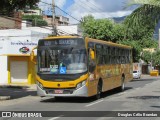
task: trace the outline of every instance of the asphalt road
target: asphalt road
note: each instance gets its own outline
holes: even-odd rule
[[[106,111],[160,111],[160,94],[159,96],[160,88],[159,86],[160,82],[160,77],[159,77],[142,76],[142,79],[138,80],[134,80],[126,84],[126,90],[123,92],[118,92],[116,89],[114,90],[109,91],[102,94],[102,98],[98,100],[96,100],[92,98],[61,98],[57,99],[51,98],[41,98],[37,96],[32,96],[32,95],[17,99],[10,100],[6,101],[1,101],[0,104],[0,111],[55,111],[55,115],[51,117],[45,118],[40,118],[42,119],[53,120],[57,119],[58,120],[81,120],[85,119],[90,120],[108,120],[106,119],[115,120],[126,120],[131,119],[135,120],[135,119],[139,120],[143,119],[152,120],[159,120],[160,118],[155,117],[151,118],[137,117],[128,117],[130,118],[122,117],[116,117],[116,118],[111,115],[110,117],[103,117],[108,114]],[[67,112],[65,111],[75,111],[73,112],[65,113]],[[88,116],[87,118],[82,116],[86,116],[84,115]],[[56,112],[56,111],[62,111],[57,113]],[[11,120],[16,118],[10,118]],[[104,111],[105,112],[98,112],[100,111]],[[78,117],[74,118],[76,117],[74,116],[80,116]],[[77,112],[77,111],[81,111],[82,112]],[[83,112],[83,111],[87,111],[88,112]],[[115,114],[113,113],[108,113],[111,114]],[[70,117],[65,117],[65,116],[69,116]],[[5,120],[7,119],[1,118]],[[93,111],[91,112],[88,111]],[[93,117],[90,116],[95,116]]]

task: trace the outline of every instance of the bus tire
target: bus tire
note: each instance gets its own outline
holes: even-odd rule
[[[119,89],[121,93],[122,92],[125,90],[125,77],[123,75],[121,79],[121,85]]]
[[[102,83],[101,79],[98,83],[97,88],[97,93],[95,97],[96,99],[100,99],[101,97],[102,87]]]

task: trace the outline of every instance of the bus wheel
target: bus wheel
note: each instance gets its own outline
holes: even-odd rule
[[[102,86],[102,82],[100,80],[97,86],[97,93],[95,97],[96,99],[100,99],[101,98]]]
[[[125,89],[125,77],[122,76],[121,80],[121,84],[120,88],[119,88],[122,93]]]

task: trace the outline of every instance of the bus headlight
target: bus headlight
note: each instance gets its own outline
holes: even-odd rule
[[[77,84],[76,90],[77,89],[78,89],[85,85],[86,84],[86,80],[84,81],[83,81]]]
[[[83,87],[86,83],[86,80],[84,81],[82,81],[82,85]]]
[[[43,85],[38,81],[36,82],[38,86],[42,89],[43,89]]]

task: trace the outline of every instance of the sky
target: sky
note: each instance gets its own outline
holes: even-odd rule
[[[90,14],[94,16],[96,19],[103,18],[121,17],[124,16],[131,14],[135,7],[129,7],[126,9],[125,9],[127,5],[129,0],[55,0],[55,5],[56,5],[62,9],[70,15],[65,14],[62,10],[56,9],[56,15],[63,15],[67,17],[69,17],[71,25],[72,24],[75,24],[79,22],[77,21],[82,19],[81,18],[85,16]],[[45,11],[45,14],[52,14],[51,9],[51,5],[43,4],[45,3],[40,3],[40,7]],[[45,0],[43,1],[51,4],[52,2],[52,0]],[[69,16],[72,16],[76,19],[74,19]]]

